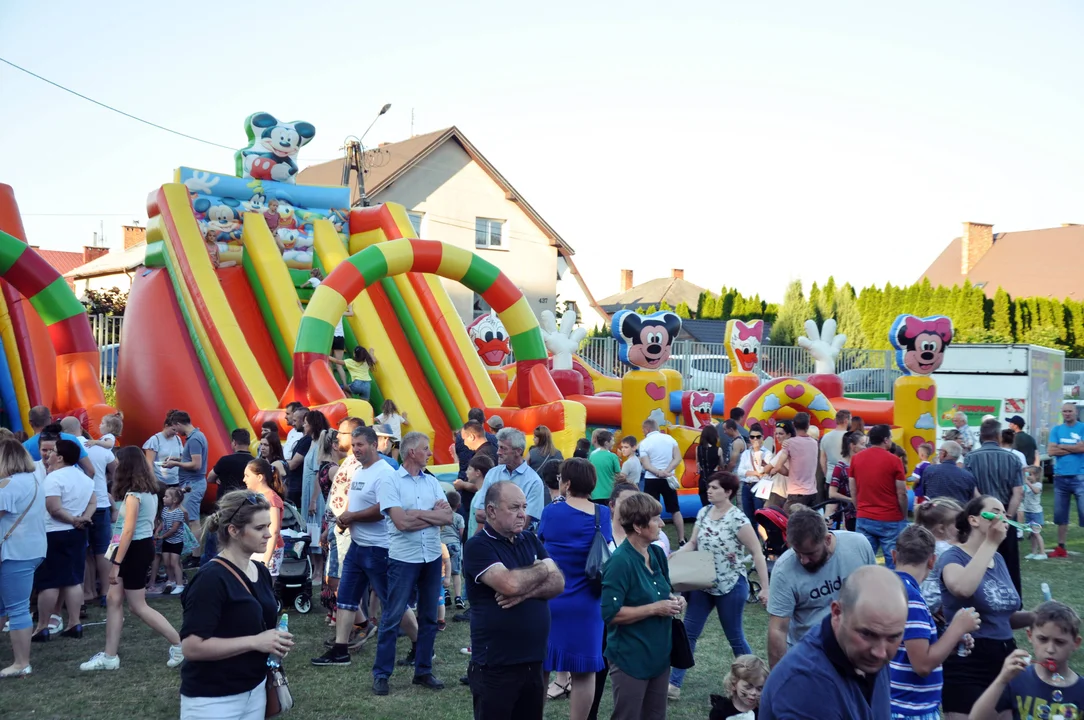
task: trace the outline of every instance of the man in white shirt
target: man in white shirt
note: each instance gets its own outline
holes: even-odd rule
[[[968,418],[966,414],[962,412],[956,412],[953,417],[952,421],[955,428],[959,433],[959,437],[956,440],[963,450],[965,455],[975,448],[975,437],[972,429],[968,424]]]
[[[94,470],[93,480],[96,499],[96,507],[89,530],[88,545],[94,560],[87,559],[84,583],[84,603],[97,599],[97,578],[108,578],[111,570],[109,561],[106,557],[106,552],[112,539],[111,504],[108,488],[111,484],[117,464],[112,451],[104,447],[89,444],[82,434],[82,426],[76,417],[65,417],[60,423],[62,431],[76,437],[90,460]],[[107,587],[102,587],[103,594]]]
[[[354,455],[358,462],[347,495],[347,508],[337,517],[338,528],[348,529],[351,543],[342,561],[337,596],[336,635],[334,647],[322,656],[311,661],[317,666],[350,665],[351,661],[347,647],[356,611],[368,600],[370,588],[376,593],[382,607],[386,607],[388,600],[387,570],[389,541],[386,520],[381,512],[378,495],[381,483],[394,478],[395,471],[378,456],[375,432],[370,427],[359,426],[351,432]]]
[[[305,413],[298,413],[297,410],[307,410],[302,404],[295,401],[287,405],[286,411],[291,427],[283,444],[283,450],[284,460],[289,462],[293,456],[295,447],[299,440],[304,436],[303,423]]]
[[[685,542],[684,522],[680,510],[675,486],[679,485],[679,481],[674,477],[674,472],[681,462],[679,447],[675,439],[668,435],[661,433],[655,420],[649,419],[644,421],[642,427],[645,437],[639,447],[641,464],[646,472],[644,491],[653,497],[660,498],[666,510],[672,514],[674,524],[678,534],[679,546],[683,546]]]
[[[830,481],[841,456],[843,435],[848,431],[852,414],[847,410],[839,410],[835,414],[836,427],[823,435],[820,441],[820,454],[819,463],[826,484]]]

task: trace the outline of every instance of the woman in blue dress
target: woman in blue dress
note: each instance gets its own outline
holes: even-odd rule
[[[590,499],[596,483],[595,469],[589,461],[578,457],[563,462],[560,468],[559,482],[564,501],[552,503],[544,509],[538,533],[547,551],[565,576],[565,591],[550,601],[551,625],[545,671],[570,673],[570,720],[585,720],[589,714],[595,690],[595,674],[605,666],[601,650],[604,625],[602,620],[600,595],[592,588],[585,575],[587,560],[597,526],[608,543],[613,539],[608,506],[594,504]]]

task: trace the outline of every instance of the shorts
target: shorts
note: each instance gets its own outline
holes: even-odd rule
[[[62,531],[47,532],[47,555],[35,572],[34,585],[37,590],[56,589],[83,584],[86,558],[87,534],[85,530],[73,529]]]
[[[346,345],[344,336],[335,335],[333,338],[332,345],[331,347],[332,351],[345,351]]]
[[[88,537],[88,544],[92,554],[96,556],[105,554],[112,540],[112,525],[110,508],[106,507],[96,509],[93,515]]]
[[[187,510],[189,520],[199,520],[201,516],[200,508],[207,488],[207,483],[205,479],[193,482],[187,483],[187,487],[191,488],[190,492],[183,494],[182,506]]]
[[[125,590],[140,590],[146,587],[149,569],[154,559],[154,537],[149,537],[138,540],[133,540],[130,544],[126,554],[121,562],[118,574]]]
[[[458,543],[451,543],[446,545],[449,553],[451,572],[452,575],[462,575],[462,546]]]
[[[1055,475],[1053,481],[1055,494],[1054,503],[1054,519],[1055,525],[1067,525],[1069,521],[1069,515],[1072,497],[1076,496],[1078,519],[1078,525],[1084,528],[1084,475]]]
[[[179,555],[183,554],[183,539],[181,538],[171,540],[162,540],[161,553],[164,554],[174,554]]]
[[[350,547],[341,563],[341,575],[336,597],[336,603],[338,608],[349,612],[358,610],[363,600],[368,597],[369,585],[368,575],[365,568],[366,554],[374,555],[374,548],[361,546],[352,542]],[[363,608],[368,611],[369,605],[366,601]],[[377,555],[383,549],[375,548]]]
[[[655,498],[660,498],[666,511],[672,514],[679,512],[679,504],[676,490],[672,488],[664,478],[652,477],[645,478],[644,492]]]
[[[995,640],[984,638],[975,638],[975,645],[970,655],[961,658],[954,652],[950,654],[943,665],[942,711],[946,712],[970,713],[972,706],[999,674],[1005,659],[1017,646],[1014,640]]]
[[[1044,524],[1044,514],[1042,510],[1035,512],[1025,512],[1025,522],[1030,525],[1038,525],[1040,531]]]

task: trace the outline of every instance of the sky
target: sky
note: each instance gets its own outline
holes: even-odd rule
[[[368,2],[232,2],[211,6],[134,2],[0,2],[0,56],[101,102],[175,130],[230,147],[244,146],[243,118],[257,110],[314,123],[317,137],[299,155],[300,166],[339,157],[344,137],[363,132],[384,102],[393,106],[368,135],[366,145],[401,140],[422,133],[456,124],[574,249],[577,265],[597,299],[618,291],[619,269],[632,268],[637,283],[683,268],[687,280],[714,290],[726,286],[779,301],[789,280],[908,284],[915,281],[967,221],[994,223],[995,233],[1084,222],[1084,64],[1079,39],[1084,32],[1084,5],[1072,0],[878,3],[844,1],[549,3],[399,1],[372,13]],[[116,248],[122,223],[146,220],[145,201],[180,165],[232,173],[232,152],[149,128],[0,64],[0,123],[8,144],[0,153],[0,181],[14,187],[30,242],[47,249],[80,249],[99,231]]]

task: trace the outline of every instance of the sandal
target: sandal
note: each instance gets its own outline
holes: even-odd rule
[[[571,678],[568,683],[563,686],[556,681],[552,682],[547,690],[546,696],[548,700],[557,700],[565,698],[570,695],[571,687]]]
[[[62,631],[64,627],[63,618],[59,615],[53,613],[50,617],[50,620],[47,627],[50,633],[57,633]]]

